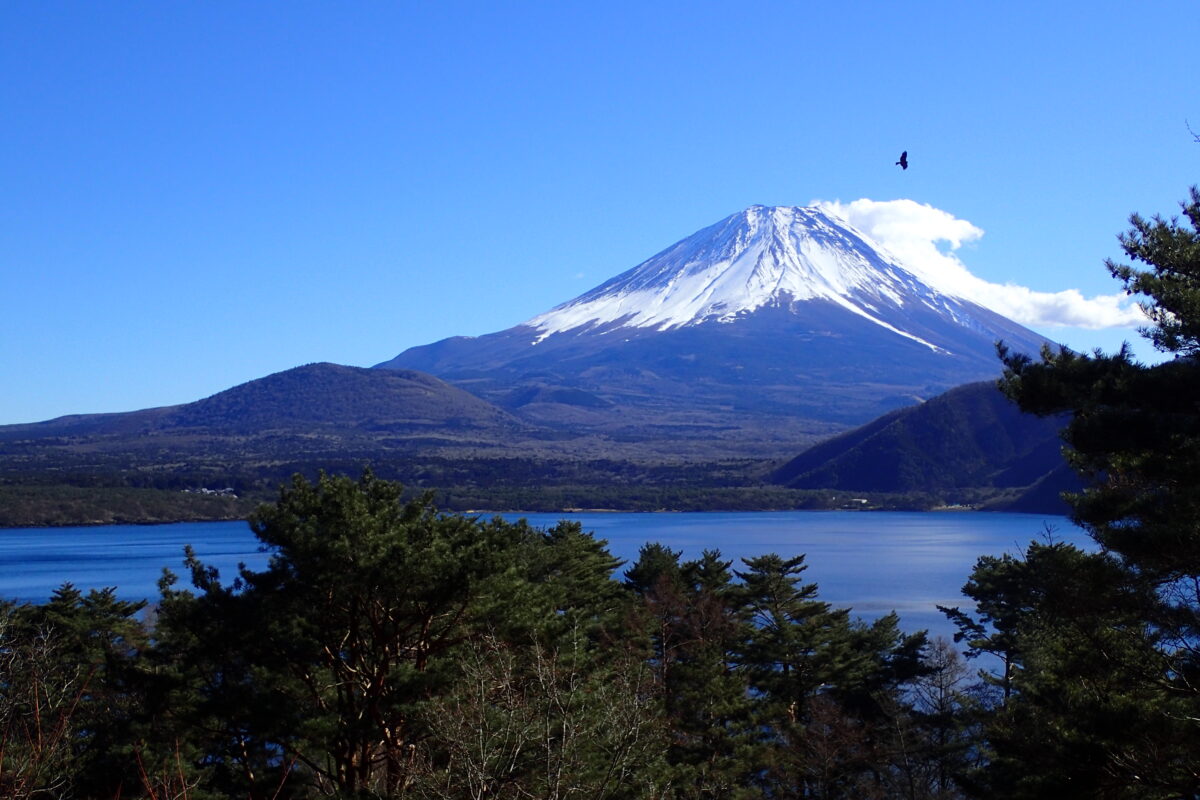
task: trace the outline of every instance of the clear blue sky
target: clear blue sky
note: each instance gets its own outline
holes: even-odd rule
[[[1200,15],[1196,2],[1103,2],[603,2],[57,2],[0,4],[0,424],[181,403],[305,362],[374,365],[413,345],[507,328],[574,296],[710,223],[752,204],[909,199],[947,212],[986,231],[955,254],[980,278],[1050,292],[1077,289],[1089,297],[1118,290],[1102,266],[1131,212],[1173,214],[1200,173],[1200,150],[1184,123],[1200,131],[1200,100],[1194,79]],[[1056,337],[1076,346],[1114,346],[1132,330],[1064,331]],[[892,165],[902,148],[911,154],[907,173]]]

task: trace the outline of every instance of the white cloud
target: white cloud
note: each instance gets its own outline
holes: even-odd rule
[[[991,283],[973,275],[954,252],[964,244],[979,240],[984,233],[981,229],[942,210],[907,199],[884,201],[861,199],[849,203],[816,201],[812,204],[837,215],[881,245],[933,288],[972,301],[1023,324],[1033,326],[1062,326],[1097,329],[1143,325],[1147,321],[1140,308],[1123,293],[1086,298],[1076,289],[1043,293],[1020,285]]]

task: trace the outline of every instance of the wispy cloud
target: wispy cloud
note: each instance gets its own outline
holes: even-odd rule
[[[1020,285],[991,283],[973,275],[955,253],[962,245],[980,239],[984,232],[980,228],[945,211],[907,199],[884,201],[860,199],[849,203],[837,201],[816,201],[812,203],[842,218],[889,251],[934,289],[970,300],[1023,324],[1034,326],[1062,326],[1097,329],[1145,324],[1146,319],[1140,308],[1123,293],[1085,297],[1076,288],[1053,292],[1036,291]]]

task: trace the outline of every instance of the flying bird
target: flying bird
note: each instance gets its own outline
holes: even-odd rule
[[[903,151],[900,157],[900,161],[895,162],[896,165],[900,165],[902,169],[907,170],[908,166],[907,151]]]

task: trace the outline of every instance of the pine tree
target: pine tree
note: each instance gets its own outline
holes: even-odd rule
[[[400,485],[366,474],[360,480],[322,475],[315,484],[298,477],[252,517],[252,529],[272,554],[266,570],[243,570],[232,585],[190,555],[194,595],[164,580],[155,657],[164,678],[160,704],[164,740],[181,737],[184,756],[203,766],[205,785],[220,796],[270,797],[283,785],[289,796],[460,796],[459,792],[486,791],[491,796],[563,796],[563,786],[588,787],[589,797],[626,797],[625,781],[655,787],[663,751],[646,669],[621,636],[632,596],[611,577],[619,562],[577,524],[563,523],[545,532],[520,523],[440,513],[428,495],[404,502]]]
[[[1131,217],[1132,228],[1119,239],[1128,257],[1148,269],[1108,262],[1107,267],[1131,295],[1139,295],[1150,322],[1142,331],[1159,350],[1176,358],[1150,367],[1135,361],[1127,347],[1112,355],[1044,351],[1040,362],[1000,348],[1006,371],[1000,386],[1023,410],[1043,415],[1067,412],[1071,418],[1063,432],[1068,460],[1088,483],[1083,492],[1068,497],[1074,520],[1087,529],[1103,550],[1117,557],[1105,566],[1120,592],[1100,591],[1079,606],[1084,619],[1114,622],[1081,630],[1046,605],[1023,615],[1038,639],[1022,631],[1026,679],[1008,713],[1021,721],[1027,741],[1076,742],[1078,748],[1060,752],[1064,769],[1085,760],[1106,776],[1102,797],[1171,797],[1200,795],[1200,758],[1193,744],[1200,735],[1200,586],[1200,342],[1200,191],[1194,188],[1182,209],[1187,220]],[[1116,685],[1080,684],[1103,669],[1120,678]],[[1122,619],[1119,629],[1138,632],[1113,643],[1103,633]],[[1139,599],[1133,626],[1122,603],[1132,596]],[[1053,738],[1032,736],[1027,731],[1055,732]],[[1075,571],[1074,581],[1086,581],[1087,569]]]
[[[146,603],[119,600],[111,588],[84,593],[66,583],[43,605],[4,606],[0,611],[0,794],[6,797],[113,796],[123,784],[136,779],[129,756],[130,732],[141,709],[138,658],[149,638],[136,616]]]
[[[654,668],[668,740],[667,758],[674,794],[681,798],[722,796],[731,798],[756,796],[750,786],[754,774],[761,769],[761,749],[753,723],[747,676],[735,663],[749,633],[740,588],[733,583],[732,562],[722,559],[719,551],[705,551],[699,559],[680,563],[680,552],[652,542],[641,548],[638,561],[626,572],[626,584],[642,599],[638,623],[650,645],[648,662]]]
[[[254,532],[273,555],[262,572],[243,570],[234,587],[221,586],[217,575],[192,559],[193,582],[203,593],[197,598],[169,590],[162,605],[163,646],[189,674],[210,673],[194,685],[202,693],[201,716],[220,721],[221,736],[208,747],[222,753],[228,774],[242,773],[246,781],[280,780],[268,776],[290,766],[324,788],[347,792],[399,792],[410,779],[410,752],[424,737],[419,710],[422,702],[453,680],[456,650],[479,628],[481,614],[494,616],[500,592],[516,617],[529,607],[532,590],[519,578],[516,557],[528,528],[438,513],[428,496],[402,503],[400,486],[366,474],[360,481],[323,475],[315,485],[297,477],[274,504],[261,507],[250,520]]]
[[[746,570],[737,572],[751,626],[740,660],[756,700],[756,722],[768,748],[767,767],[759,776],[765,795],[846,798],[905,796],[912,787],[904,771],[907,749],[898,737],[911,710],[905,694],[912,681],[928,671],[923,663],[926,641],[924,633],[901,634],[896,614],[886,615],[870,624],[850,619],[848,609],[834,609],[817,598],[817,584],[802,583],[803,555],[788,559],[770,555],[744,560]]]

